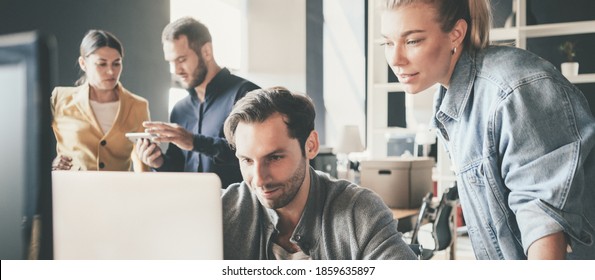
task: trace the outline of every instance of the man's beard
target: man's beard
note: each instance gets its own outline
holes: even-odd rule
[[[280,196],[277,200],[268,202],[259,196],[258,198],[263,205],[271,209],[278,209],[286,206],[294,200],[301,187],[303,183],[306,178],[306,159],[304,158],[300,164],[298,168],[291,178],[285,182],[281,183],[283,191],[283,195]]]
[[[202,55],[199,58],[198,66],[197,67],[192,74],[192,80],[186,85],[186,89],[192,89],[203,83],[206,77],[208,70],[205,63],[203,58]]]

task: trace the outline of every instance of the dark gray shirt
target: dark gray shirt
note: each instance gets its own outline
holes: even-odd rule
[[[194,135],[194,150],[190,151],[183,150],[171,142],[164,157],[164,165],[157,171],[211,172],[216,173],[222,181],[222,187],[226,188],[229,184],[242,181],[237,158],[225,139],[223,131],[223,125],[234,104],[248,92],[260,88],[251,82],[230,73],[228,69],[224,68],[207,84],[204,103],[199,100],[194,89],[189,90],[189,95],[177,103],[171,113],[170,121],[183,127]]]

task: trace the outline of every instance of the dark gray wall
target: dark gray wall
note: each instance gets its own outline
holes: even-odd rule
[[[46,34],[54,35],[56,39],[58,52],[57,60],[57,84],[65,86],[73,85],[79,76],[79,68],[77,62],[80,42],[88,29],[105,29],[115,34],[122,42],[125,50],[124,65],[121,81],[127,89],[149,100],[152,120],[168,120],[167,112],[168,90],[170,83],[169,67],[163,58],[160,37],[162,28],[169,22],[170,4],[169,0],[7,0],[0,0],[0,34],[5,34],[25,31],[38,30]]]
[[[36,30],[55,37],[57,45],[56,73],[50,73],[58,85],[72,86],[79,76],[79,69],[77,62],[79,45],[85,33],[90,29],[105,29],[115,34],[123,43],[125,52],[123,72],[121,78],[123,85],[133,92],[148,99],[150,103],[151,116],[153,120],[168,120],[167,112],[168,90],[170,83],[169,67],[163,58],[160,37],[162,28],[169,22],[170,0],[5,0],[0,0],[0,34],[5,34]],[[47,215],[43,218],[39,259],[51,259],[53,256],[51,215]],[[41,213],[51,213],[51,193],[47,189],[41,196]]]
[[[315,127],[319,134],[320,143],[326,143],[326,108],[324,103],[323,88],[324,90],[323,79],[323,27],[324,23],[323,12],[323,1],[317,0],[307,0],[306,3],[306,91],[308,95],[313,101],[315,105],[316,116],[315,123]]]
[[[575,60],[580,63],[579,74],[595,72],[595,34],[589,33],[576,35],[542,37],[538,38],[529,38],[527,41],[526,49],[549,61],[555,66],[559,68],[561,63],[566,61],[564,54],[559,51],[559,47],[564,41],[576,42],[576,55]],[[578,21],[595,20],[595,1],[591,0],[529,0],[527,3],[527,25],[557,23]],[[497,1],[492,1],[494,20],[494,26],[499,27],[503,27],[507,17],[512,16],[511,11],[512,0],[501,0]],[[583,83],[575,85],[584,93],[592,112],[595,113],[595,83]]]
[[[576,53],[575,61],[580,62],[579,74],[595,72],[595,34],[586,34],[536,38],[527,39],[527,49],[549,61],[557,67],[560,67],[560,63],[565,62],[565,55],[559,51],[559,47],[563,42],[568,41],[576,43],[575,49]],[[564,1],[560,0],[532,0],[527,2],[527,11],[528,9],[527,21],[527,25],[578,21],[587,20],[595,20],[595,1],[591,0],[568,0]],[[595,113],[595,83],[575,84],[584,94],[590,106],[592,113]]]

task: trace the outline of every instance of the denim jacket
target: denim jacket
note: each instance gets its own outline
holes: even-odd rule
[[[393,218],[391,212],[378,195],[367,189],[363,188],[344,180],[332,180],[327,176],[310,168],[310,190],[304,211],[290,239],[291,242],[299,246],[301,250],[314,260],[399,259],[415,259],[415,255],[402,238],[402,234],[397,231],[397,222]],[[252,194],[246,182],[231,184],[224,192],[222,198],[223,206],[224,258],[228,260],[233,259],[276,259],[271,249],[275,236],[279,233],[277,229],[279,218],[275,210],[266,208],[261,205],[256,196]]]
[[[569,243],[567,259],[595,259],[595,121],[582,92],[566,80],[553,65],[529,52],[511,47],[490,47],[474,54],[464,52],[457,63],[448,89],[440,88],[435,97],[435,113],[432,122],[449,154],[457,180],[463,213],[475,254],[478,259],[525,259],[529,246],[538,239],[560,231],[564,232]]]

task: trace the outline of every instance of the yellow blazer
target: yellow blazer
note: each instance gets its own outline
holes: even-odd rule
[[[57,142],[57,154],[72,157],[73,170],[129,171],[133,165],[135,171],[148,170],[148,167],[141,162],[134,149],[134,144],[125,137],[126,132],[144,132],[142,122],[150,120],[150,114],[147,100],[128,91],[120,83],[116,86],[119,94],[119,108],[112,128],[104,134],[89,103],[89,85],[86,83],[78,87],[56,87],[53,91],[51,98],[51,106],[53,117],[52,126]]]

